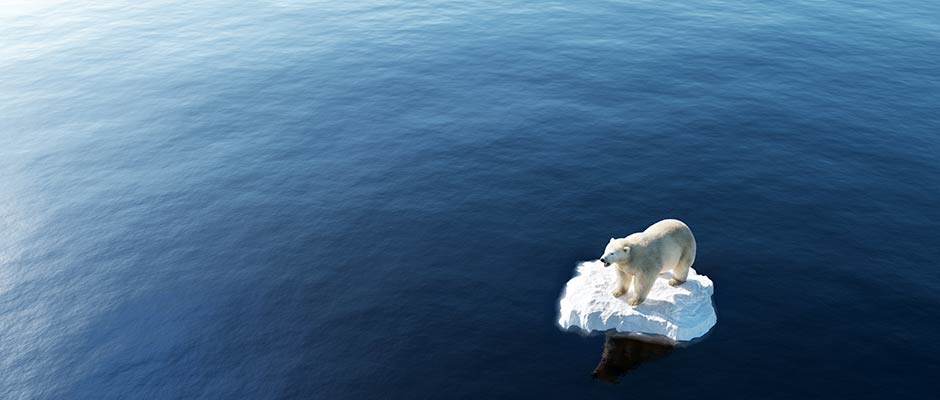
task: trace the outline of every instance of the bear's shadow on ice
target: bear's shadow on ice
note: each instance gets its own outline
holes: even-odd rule
[[[608,334],[605,339],[604,349],[599,363],[593,372],[591,377],[613,383],[617,383],[620,377],[644,363],[665,357],[674,351],[676,347],[674,344],[644,340]]]
[[[638,312],[648,315],[656,315],[663,318],[669,318],[678,308],[693,305],[695,302],[691,293],[697,293],[705,290],[702,283],[696,280],[691,279],[674,288],[668,287],[668,282],[673,276],[671,270],[660,274],[654,285],[654,292],[671,291],[678,291],[678,293],[673,294],[669,301],[652,297],[648,297],[643,303],[637,306],[631,306]],[[635,288],[631,285],[629,292],[616,299],[625,304],[626,302],[635,295]],[[615,285],[612,283],[604,290],[612,291]]]

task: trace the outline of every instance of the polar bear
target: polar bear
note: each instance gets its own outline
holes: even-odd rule
[[[634,306],[641,304],[646,298],[659,274],[671,270],[674,276],[668,283],[673,286],[681,285],[687,279],[690,268],[694,261],[696,253],[696,243],[691,231],[682,221],[667,218],[652,225],[642,232],[632,234],[620,239],[611,238],[600,260],[606,266],[615,265],[618,278],[616,287],[612,293],[614,297],[620,297],[628,293],[631,283],[634,283],[634,296],[627,302]]]

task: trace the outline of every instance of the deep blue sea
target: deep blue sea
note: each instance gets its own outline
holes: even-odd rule
[[[940,2],[924,0],[874,1],[317,1],[116,1],[100,2],[11,0],[0,6],[0,399],[662,399],[932,398],[940,372],[940,26]],[[718,323],[705,339],[652,358],[626,344],[633,369],[611,382],[591,376],[605,349],[605,336],[582,336],[556,327],[559,294],[578,262],[597,258],[611,236],[625,236],[663,218],[681,218],[699,241],[695,269],[714,280]]]

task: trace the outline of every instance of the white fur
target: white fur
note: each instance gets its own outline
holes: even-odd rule
[[[632,234],[624,238],[617,239],[611,238],[600,260],[607,265],[613,265],[618,273],[618,284],[612,293],[616,298],[627,294],[632,283],[634,287],[634,296],[628,301],[630,305],[639,305],[645,300],[659,274],[671,270],[673,277],[668,283],[673,286],[681,285],[688,278],[689,269],[694,261],[696,252],[696,243],[690,229],[681,221],[667,218],[652,225],[642,232]]]

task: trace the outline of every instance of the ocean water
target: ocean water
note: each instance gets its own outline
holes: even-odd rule
[[[8,399],[700,398],[931,398],[940,372],[940,206],[940,3],[932,1],[460,1],[15,1],[0,6],[0,398]],[[695,268],[715,281],[718,325],[691,347],[667,350],[579,335],[556,328],[558,296],[579,261],[597,258],[611,236],[623,236],[669,216],[690,225],[700,245]]]

